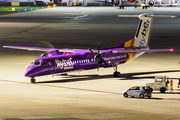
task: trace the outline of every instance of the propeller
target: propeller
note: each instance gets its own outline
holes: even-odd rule
[[[42,41],[38,43],[34,46],[36,47],[47,48],[53,48],[54,50],[54,46],[48,42],[46,41]],[[44,52],[34,51],[33,53],[33,57],[34,59],[40,57],[44,57],[48,56],[48,53]]]
[[[98,53],[97,54],[93,52],[90,48],[88,48],[91,53],[94,54],[94,59],[97,60],[97,69],[99,72],[99,64],[106,63],[104,64],[108,64],[102,59],[102,56],[110,52],[110,51],[100,54],[99,52],[101,51],[99,51],[100,47],[100,41],[97,46],[98,48]]]

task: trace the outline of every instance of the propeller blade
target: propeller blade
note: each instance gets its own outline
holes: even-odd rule
[[[98,44],[98,54],[99,54],[100,42]]]
[[[102,53],[101,56],[102,56],[111,52],[112,51],[107,51],[109,52]]]
[[[101,58],[100,60],[106,64],[109,65]]]
[[[89,47],[88,49],[92,54],[96,55]]]

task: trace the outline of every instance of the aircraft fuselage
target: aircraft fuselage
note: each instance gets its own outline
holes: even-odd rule
[[[94,59],[94,54],[90,53],[86,53],[83,55],[73,54],[65,55],[61,55],[50,57],[46,57],[38,58],[33,61],[35,63],[35,62],[38,63],[39,61],[39,64],[31,64],[27,69],[25,73],[25,76],[28,77],[32,77],[45,75],[61,73],[65,73],[75,71],[79,71],[84,70],[93,69],[97,68],[97,63],[98,61]],[[113,65],[116,65],[125,63],[129,58],[129,57],[128,53],[114,53],[110,52],[102,57],[107,64],[103,63],[101,64],[100,62],[99,67],[105,67],[103,68],[112,67],[112,64],[110,63],[113,63]]]

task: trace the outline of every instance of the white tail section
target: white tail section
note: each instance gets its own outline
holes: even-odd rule
[[[139,47],[137,48],[141,47],[139,48],[143,47],[147,47],[149,42],[149,36],[152,20],[152,18],[157,17],[162,18],[169,17],[167,18],[171,17],[173,18],[177,16],[169,16],[159,15],[155,15],[148,13],[143,13],[145,14],[135,15],[118,15],[118,17],[139,17],[140,21],[136,32],[135,37],[133,40],[133,42],[130,42],[133,44],[132,47]]]
[[[152,21],[152,17],[144,17],[144,14],[140,14],[142,15],[139,15],[140,20],[139,25],[136,32],[135,37],[135,39],[133,47],[144,47],[148,46],[149,35]],[[150,15],[152,15],[151,13]]]

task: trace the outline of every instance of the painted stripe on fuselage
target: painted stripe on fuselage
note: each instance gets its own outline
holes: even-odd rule
[[[134,54],[128,53],[129,59],[126,60],[126,62],[127,62],[133,59],[134,57],[135,59],[136,54]]]
[[[132,39],[130,40],[126,42],[125,41],[124,48],[134,49],[133,48],[133,47],[135,39]],[[131,60],[134,58],[136,54],[134,54],[128,53],[129,58],[125,61],[127,62]]]
[[[132,39],[130,40],[126,42],[125,41],[124,48],[132,48],[134,44],[135,39]]]

